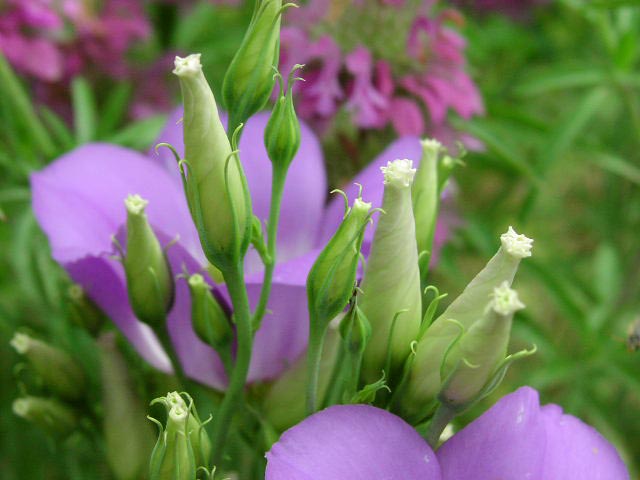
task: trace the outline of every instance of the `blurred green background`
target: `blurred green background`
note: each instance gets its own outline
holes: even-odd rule
[[[629,329],[640,316],[640,7],[636,1],[608,0],[549,2],[518,18],[468,9],[461,32],[466,38],[469,69],[484,97],[487,115],[467,121],[452,117],[451,123],[485,143],[484,151],[467,154],[464,168],[457,169],[455,207],[461,222],[445,248],[432,280],[443,290],[455,295],[496,250],[498,234],[512,224],[535,240],[535,256],[523,264],[517,285],[527,309],[515,321],[511,350],[537,345],[536,355],[513,365],[499,391],[461,419],[468,422],[504,393],[526,383],[540,390],[543,403],[554,402],[593,425],[617,446],[635,479],[640,470],[640,352],[629,348]],[[11,404],[25,386],[36,388],[8,343],[18,327],[33,332],[68,350],[87,368],[93,388],[93,399],[96,419],[100,417],[98,358],[90,336],[72,322],[69,315],[68,278],[50,257],[47,241],[36,225],[29,203],[28,174],[76,145],[98,139],[141,149],[149,148],[166,117],[157,114],[134,122],[125,114],[132,86],[122,81],[97,82],[80,76],[71,82],[72,126],[31,102],[29,86],[2,60],[0,64],[0,351],[0,477],[7,480],[31,478],[62,479],[109,478],[100,436],[81,432],[60,443],[11,413]],[[151,2],[145,6],[155,32],[151,40],[132,53],[136,58],[154,58],[168,52],[198,51],[211,60],[207,66],[209,80],[219,89],[224,71],[242,37],[252,6],[221,6],[199,1],[182,10],[170,4]],[[351,175],[355,165],[330,135],[325,141],[328,169],[332,181]],[[144,399],[166,380],[143,365],[123,343]],[[362,146],[364,162],[383,146],[375,139]]]

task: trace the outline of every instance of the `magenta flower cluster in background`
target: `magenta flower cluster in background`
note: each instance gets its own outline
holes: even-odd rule
[[[421,135],[427,133],[445,142],[452,139],[452,132],[447,123],[447,115],[450,110],[467,119],[483,112],[483,103],[477,88],[467,72],[464,53],[465,41],[453,27],[462,23],[461,15],[452,9],[436,10],[433,0],[419,3],[397,0],[360,0],[339,6],[327,0],[312,0],[306,6],[287,12],[281,36],[281,72],[287,72],[295,63],[306,64],[302,74],[306,82],[296,83],[297,109],[301,117],[322,129],[343,109],[349,112],[354,123],[362,129],[381,129],[391,125],[399,135]]]

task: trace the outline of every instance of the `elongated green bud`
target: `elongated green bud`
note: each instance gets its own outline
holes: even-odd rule
[[[73,322],[77,325],[87,330],[92,335],[96,335],[107,321],[107,318],[103,311],[88,297],[83,289],[80,285],[74,284],[68,288],[69,308],[69,314]]]
[[[229,322],[227,316],[222,308],[211,292],[211,288],[206,282],[203,276],[199,274],[189,276],[188,283],[191,294],[192,317],[192,322],[194,330],[200,339],[214,348],[219,351],[228,347],[233,339],[233,331]]]
[[[299,148],[301,139],[300,124],[296,115],[293,100],[292,88],[293,80],[291,75],[286,95],[281,91],[280,95],[273,108],[271,116],[266,126],[264,140],[268,155],[275,168],[279,168],[285,170],[288,168]]]
[[[14,414],[28,420],[54,437],[62,438],[66,437],[75,431],[78,425],[78,420],[72,409],[60,401],[53,399],[30,396],[25,396],[14,401],[12,407]]]
[[[155,400],[151,403],[160,403],[164,404],[167,410],[167,415],[170,415],[171,409],[176,408],[189,411],[189,416],[187,422],[187,433],[191,447],[193,451],[196,467],[203,466],[207,466],[208,461],[211,450],[211,443],[208,435],[197,413],[195,406],[190,397],[188,405],[180,393],[176,392],[170,392],[165,396]]]
[[[438,175],[438,166],[440,153],[444,150],[441,144],[435,140],[426,139],[421,141],[422,149],[422,158],[415,179],[412,194],[414,214],[415,218],[417,246],[418,252],[431,252],[437,219],[439,206]]]
[[[114,477],[119,480],[134,480],[143,477],[146,470],[154,439],[152,427],[145,418],[145,410],[137,395],[129,372],[129,368],[117,347],[114,332],[107,332],[97,340],[101,355],[102,400],[104,415],[103,428],[106,450],[106,457]]]
[[[318,257],[309,274],[307,281],[308,303],[312,325],[315,321],[320,328],[325,328],[329,321],[343,311],[352,295],[355,284],[358,263],[364,230],[369,221],[371,204],[363,202],[361,198],[356,198],[343,221],[334,235]]]
[[[174,283],[170,268],[164,251],[159,242],[148,221],[145,211],[148,202],[138,195],[129,195],[124,202],[127,212],[127,241],[126,254],[123,260],[126,275],[129,298],[133,311],[139,319],[153,327],[163,326],[167,315],[173,304],[174,292]]]
[[[67,400],[79,400],[83,395],[86,388],[86,379],[83,371],[75,360],[63,350],[49,345],[43,341],[35,339],[23,333],[16,333],[10,343],[18,353],[25,356],[34,370],[51,392]]]
[[[505,283],[510,286],[522,259],[531,256],[532,240],[515,232],[511,226],[501,237],[501,247],[485,267],[468,285],[464,290],[432,324],[417,345],[415,358],[409,381],[407,394],[402,398],[402,405],[408,415],[425,413],[425,408],[435,401],[445,379],[441,377],[441,367],[449,349],[481,316],[486,308],[487,300],[493,289]]]
[[[490,381],[497,367],[506,356],[514,313],[525,307],[520,301],[516,291],[510,288],[505,281],[501,286],[494,289],[488,306],[483,316],[471,326],[451,352],[447,355],[443,372],[447,381],[440,395],[440,400],[451,406],[462,407],[475,401],[485,385]]]
[[[382,167],[385,187],[382,207],[385,213],[379,218],[361,286],[360,308],[369,320],[372,330],[372,337],[365,351],[363,366],[365,380],[369,382],[380,379],[388,354],[391,360],[391,370],[398,369],[410,351],[410,344],[417,339],[421,320],[421,292],[414,218],[412,207],[411,188],[416,170],[412,168],[412,161],[406,159],[389,162],[386,167]]]
[[[354,302],[349,311],[341,321],[339,329],[341,337],[345,343],[348,352],[355,354],[363,354],[372,334],[372,330],[370,322],[358,304]]]
[[[245,254],[250,237],[251,217],[250,199],[245,189],[242,167],[232,151],[231,145],[220,120],[215,99],[202,71],[199,54],[193,54],[184,58],[176,57],[173,73],[179,78],[183,97],[184,107],[183,129],[184,133],[185,157],[188,172],[185,181],[190,209],[199,233],[204,252],[211,263],[221,270],[225,270],[230,262],[235,263]]]
[[[282,9],[282,0],[256,0],[253,14],[250,24],[241,44],[229,66],[223,81],[222,94],[224,104],[230,115],[229,129],[232,133],[240,123],[245,123],[250,116],[262,109],[269,99],[274,86],[273,69],[278,66],[280,28]]]
[[[196,462],[188,431],[189,409],[180,405],[174,405],[168,410],[166,428],[161,430],[158,439],[151,456],[150,467],[150,480],[192,480],[196,478]]]

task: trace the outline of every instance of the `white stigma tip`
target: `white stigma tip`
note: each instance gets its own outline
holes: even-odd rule
[[[169,415],[173,421],[180,422],[186,421],[189,412],[186,406],[177,405],[173,405],[169,411]]]
[[[380,167],[384,177],[384,184],[403,187],[408,187],[412,184],[416,171],[413,167],[413,161],[406,159],[398,159],[387,163],[387,166]]]
[[[136,194],[132,195],[130,194],[125,200],[125,206],[128,212],[133,215],[139,215],[143,213],[149,202],[141,197],[140,195]]]
[[[15,333],[15,334],[11,341],[10,340],[10,345],[15,349],[18,354],[24,354],[28,352],[31,341],[31,339],[28,335],[21,333]]]
[[[511,255],[518,258],[524,258],[529,257],[533,254],[531,252],[533,240],[522,234],[518,234],[510,225],[508,231],[501,235],[500,239],[503,248]]]
[[[175,392],[171,392],[167,393],[166,398],[167,403],[173,407],[179,407],[185,409],[187,408],[186,405],[185,401],[179,393],[174,391]]]
[[[204,278],[201,274],[197,273],[195,273],[188,278],[188,283],[190,287],[196,288],[204,286],[208,288],[209,288],[208,284],[205,282]]]
[[[29,411],[28,400],[20,398],[13,401],[12,408],[15,415],[24,418],[27,416]]]
[[[517,292],[509,287],[508,282],[504,282],[498,287],[496,287],[491,295],[491,308],[497,313],[502,316],[507,316],[511,315],[517,311],[525,308],[525,305],[519,300]]]
[[[200,60],[201,54],[192,54],[183,58],[176,55],[174,62],[175,69],[171,72],[180,77],[184,77],[193,76],[197,74],[201,71],[202,67]]]
[[[360,198],[356,198],[353,203],[352,209],[359,210],[369,211],[373,205],[369,202],[365,202]]]
[[[438,140],[434,139],[425,138],[420,141],[423,150],[425,151],[432,152],[436,154],[444,150],[443,146]]]

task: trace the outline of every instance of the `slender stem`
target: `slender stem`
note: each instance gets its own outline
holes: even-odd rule
[[[169,335],[167,322],[165,321],[161,327],[155,332],[163,348],[169,357],[174,374],[183,389],[187,387],[187,381],[185,373]]]
[[[277,234],[282,198],[287,170],[279,168],[274,165],[272,175],[271,198],[270,211],[267,226],[267,259],[265,263],[265,268],[262,287],[258,304],[255,310],[253,318],[254,331],[258,329],[265,313],[268,300],[270,295],[272,283],[273,273],[276,263],[277,247]]]
[[[456,411],[444,404],[440,404],[430,422],[425,435],[425,439],[434,450],[436,449],[441,435],[445,428],[456,415]]]
[[[328,386],[321,405],[321,408],[329,406],[341,402],[341,397],[345,387],[345,382],[343,378],[343,369],[345,366],[345,348],[342,341],[340,342],[336,359],[332,371]]]
[[[212,440],[213,448],[213,464],[218,465],[224,454],[224,448],[230,425],[236,410],[241,403],[243,391],[245,385],[251,358],[253,332],[251,326],[251,317],[242,264],[241,263],[223,273],[225,280],[233,305],[237,336],[237,343],[236,360],[230,377],[229,386],[215,418]]]
[[[318,386],[319,380],[320,366],[323,348],[325,333],[325,329],[316,327],[317,322],[312,318],[310,322],[311,325],[307,355],[307,369],[308,379],[306,396],[307,416],[316,412],[317,408]],[[314,314],[310,312],[312,316]]]

